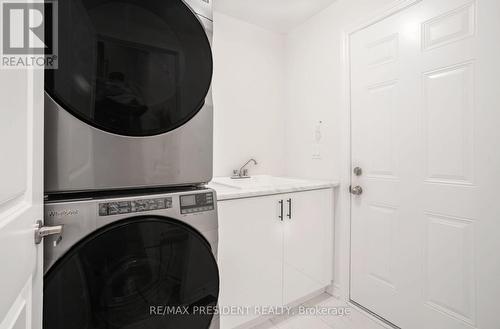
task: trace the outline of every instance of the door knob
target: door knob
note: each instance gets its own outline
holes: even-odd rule
[[[363,190],[361,186],[354,186],[356,187],[351,187],[350,190],[351,194],[358,196],[362,194],[363,192]]]

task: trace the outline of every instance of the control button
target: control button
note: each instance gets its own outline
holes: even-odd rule
[[[108,214],[111,215],[115,215],[119,213],[119,208],[118,204],[114,203],[110,203],[108,208]]]
[[[140,212],[157,210],[164,209],[171,209],[173,204],[171,196],[167,198],[149,199],[128,201],[124,201],[104,203],[99,204],[98,208],[99,216],[107,216]]]
[[[99,216],[107,216],[108,214],[108,205],[106,204],[99,204]]]
[[[165,202],[165,200],[159,199],[161,200],[157,200],[156,203],[156,208],[159,209],[164,209],[166,207]]]

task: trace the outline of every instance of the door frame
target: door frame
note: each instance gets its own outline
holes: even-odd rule
[[[341,179],[341,188],[339,192],[339,202],[340,206],[339,219],[339,229],[342,240],[336,245],[340,247],[339,257],[341,258],[334,263],[341,268],[339,275],[341,276],[336,279],[333,288],[334,295],[347,303],[353,308],[358,310],[366,314],[384,327],[389,328],[394,328],[377,316],[352,301],[350,293],[351,279],[351,197],[349,190],[352,176],[351,169],[352,164],[351,99],[351,83],[350,40],[352,35],[410,7],[424,1],[422,0],[396,0],[377,11],[362,18],[357,22],[344,28],[341,33],[342,47],[342,82],[343,88],[342,92],[341,137],[341,155],[342,159],[340,181]]]

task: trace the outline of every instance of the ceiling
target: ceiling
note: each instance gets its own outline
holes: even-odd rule
[[[337,0],[213,0],[215,10],[228,15],[277,32],[285,33],[302,23]]]

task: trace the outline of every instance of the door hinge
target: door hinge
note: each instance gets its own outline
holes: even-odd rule
[[[35,244],[40,244],[45,237],[53,235],[62,235],[63,231],[63,227],[62,225],[54,226],[43,226],[43,222],[39,219],[36,224],[35,232],[34,237]]]

